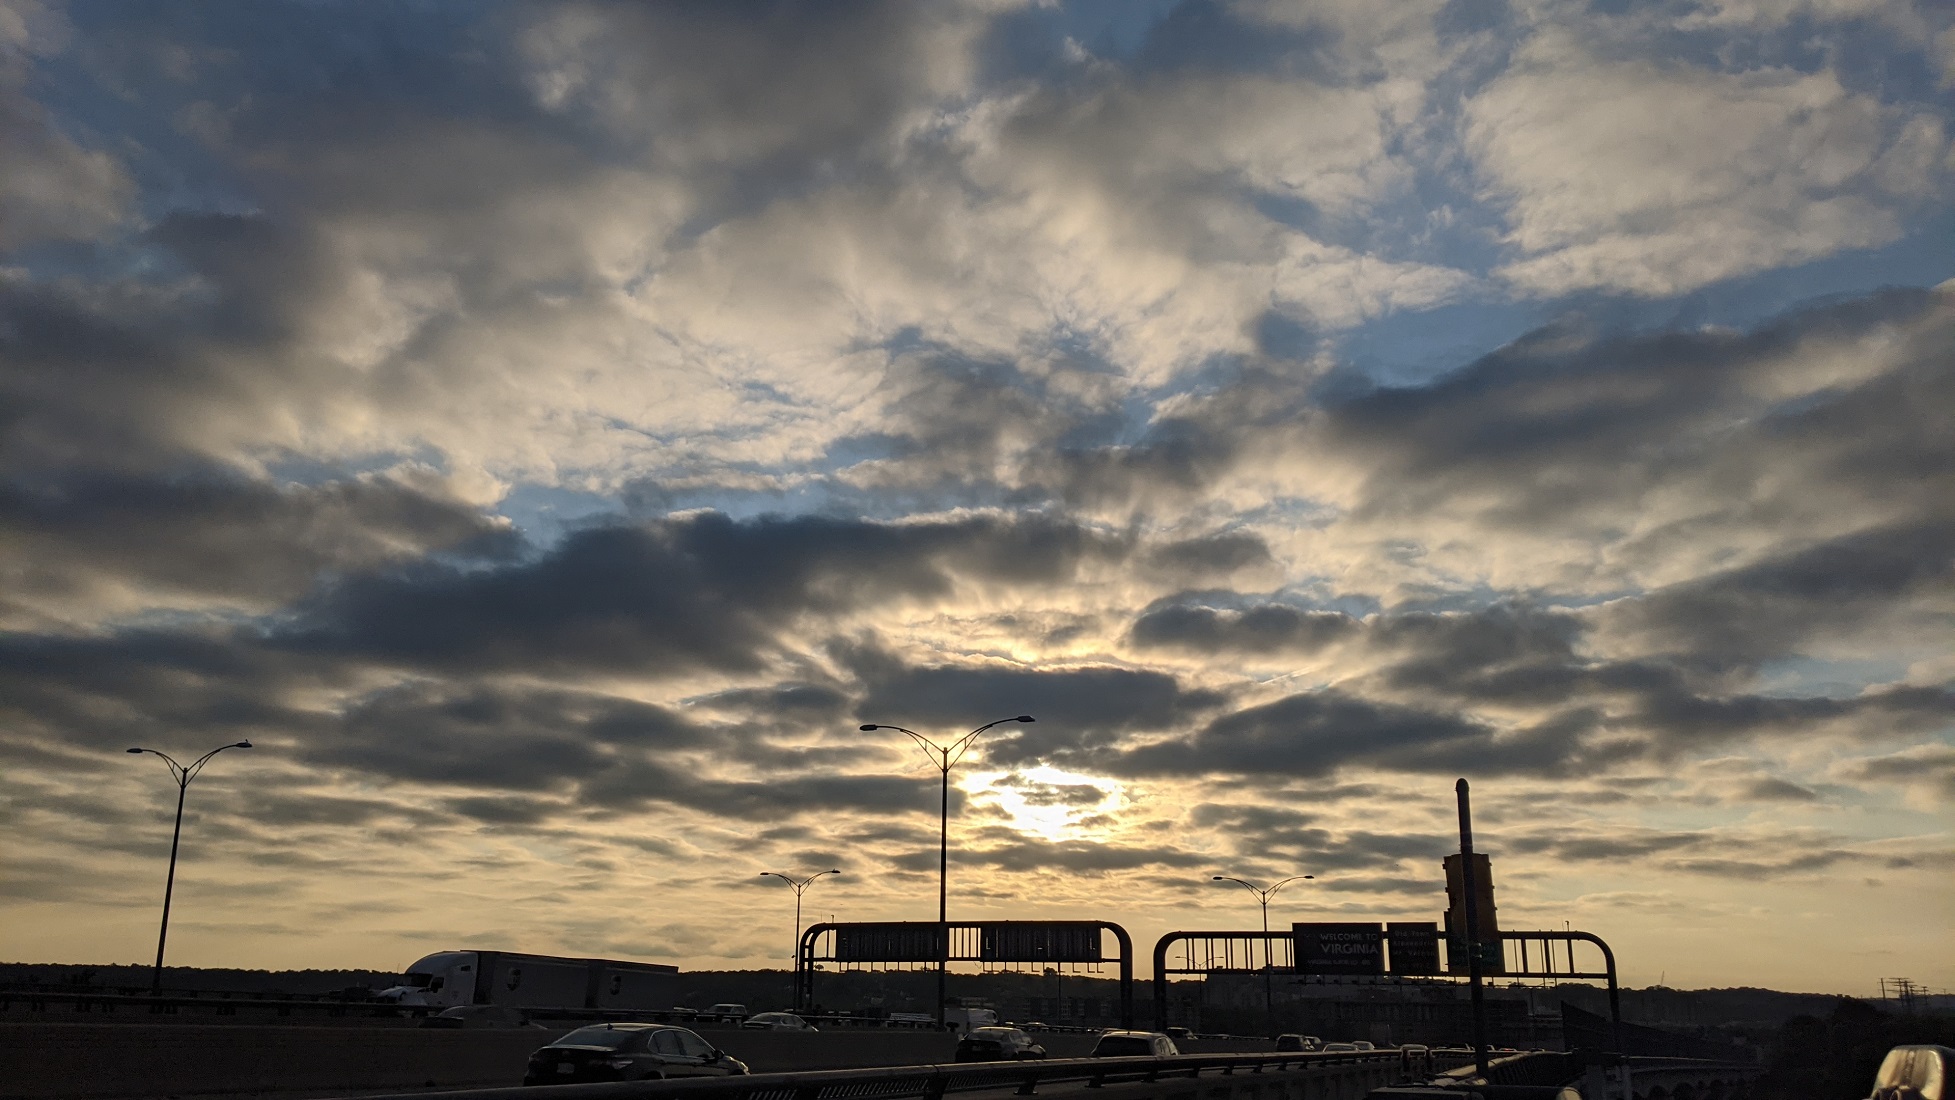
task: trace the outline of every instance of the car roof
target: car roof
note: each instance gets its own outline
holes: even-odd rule
[[[576,1031],[599,1029],[626,1031],[689,1030],[678,1026],[660,1023],[621,1021],[587,1023],[578,1027]]]
[[[1118,1037],[1167,1038],[1163,1033],[1135,1030],[1113,1029],[1102,1032],[1100,1038]]]

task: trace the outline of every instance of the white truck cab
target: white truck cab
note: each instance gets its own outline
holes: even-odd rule
[[[385,989],[376,994],[377,999],[407,1006],[449,1007],[474,1003],[475,971],[478,961],[476,952],[451,951],[435,953],[418,960],[406,970],[404,984]]]

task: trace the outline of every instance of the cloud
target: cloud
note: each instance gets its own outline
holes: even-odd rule
[[[88,240],[115,228],[128,216],[136,188],[124,165],[111,153],[79,144],[58,125],[44,106],[29,96],[35,57],[61,53],[73,30],[57,12],[32,1],[10,6],[0,29],[0,142],[9,152],[0,166],[0,251],[47,241]]]
[[[949,598],[960,579],[1038,584],[1063,582],[1084,560],[1124,555],[1120,545],[1079,526],[1042,519],[976,516],[939,522],[888,524],[814,517],[765,517],[744,523],[716,513],[698,513],[635,526],[591,526],[576,531],[531,561],[485,569],[435,565],[345,579],[306,602],[280,641],[297,652],[333,654],[447,669],[520,666],[558,670],[626,670],[653,678],[706,669],[754,673],[778,647],[777,633],[805,614],[848,614],[905,601],[926,602]]]
[[[1910,800],[1927,807],[1955,802],[1955,747],[1937,743],[1917,746],[1897,753],[1865,758],[1845,764],[1840,768],[1845,777],[1859,782],[1897,786],[1908,792]]]
[[[205,602],[270,610],[297,599],[325,575],[357,573],[453,550],[472,557],[493,556],[507,541],[507,526],[463,501],[398,478],[367,476],[307,485],[280,483],[204,467],[173,475],[71,470],[52,478],[23,477],[0,485],[0,567],[16,579],[8,601],[47,614],[74,614],[86,621],[106,613]]]
[[[1282,605],[1263,605],[1238,610],[1182,605],[1171,605],[1148,611],[1133,621],[1132,632],[1133,643],[1144,648],[1170,647],[1202,652],[1225,652],[1274,653],[1283,651],[1312,652],[1357,632],[1358,622],[1341,612],[1309,611]]]
[[[1028,668],[999,663],[910,667],[883,659],[872,663],[859,654],[853,660],[867,692],[856,707],[866,721],[887,722],[955,734],[998,717],[1031,714],[1037,725],[1000,727],[987,736],[982,752],[991,764],[1008,767],[1026,763],[1085,744],[1106,744],[1125,732],[1170,728],[1222,702],[1213,692],[1184,689],[1174,676],[1157,671],[1106,666]]]
[[[1666,296],[1736,275],[1890,241],[1900,234],[1907,209],[1945,192],[1947,134],[1933,114],[1888,104],[1846,88],[1834,72],[1763,66],[1733,73],[1684,63],[1598,57],[1567,33],[1546,29],[1519,47],[1515,63],[1467,104],[1465,140],[1494,200],[1506,204],[1519,257],[1502,268],[1502,275],[1536,294],[1598,287]]]

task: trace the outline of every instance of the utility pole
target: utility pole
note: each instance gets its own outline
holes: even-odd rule
[[[1473,847],[1471,827],[1469,783],[1464,777],[1456,782],[1456,790],[1463,878],[1466,897],[1464,920],[1469,961],[1469,975],[1476,1071],[1484,1081],[1489,1073],[1489,1050],[1486,1037],[1484,998],[1474,871]]]

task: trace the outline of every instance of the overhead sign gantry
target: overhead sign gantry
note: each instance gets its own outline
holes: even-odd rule
[[[1013,964],[1041,965],[1118,963],[1122,1027],[1134,1026],[1134,961],[1131,937],[1119,924],[1103,921],[975,921],[971,922],[866,922],[818,923],[804,930],[796,952],[795,999],[797,1009],[812,1006],[815,964],[828,961],[841,967],[916,964],[931,964],[940,968],[954,962],[1009,966]],[[1110,933],[1118,944],[1116,959],[1107,960],[1103,937]]]

